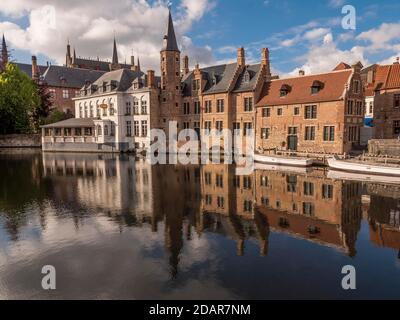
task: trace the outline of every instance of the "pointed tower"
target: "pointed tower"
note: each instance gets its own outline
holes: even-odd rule
[[[68,38],[67,44],[66,61],[66,67],[72,67],[72,61],[71,52],[71,48],[70,43]]]
[[[9,61],[9,58],[7,46],[4,34],[3,33],[2,42],[1,53],[0,70],[4,70],[6,66]]]
[[[140,60],[138,56],[137,66],[138,64],[138,70],[140,73],[141,69]]]
[[[174,120],[179,121],[178,117],[181,110],[181,86],[180,69],[181,63],[180,56],[180,52],[178,48],[171,12],[169,11],[167,30],[163,40],[163,47],[160,54],[161,56],[161,112],[163,118],[170,121]],[[165,124],[168,126],[167,120]]]
[[[115,36],[114,37],[113,50],[112,61],[110,69],[112,70],[116,70],[120,68],[118,58],[117,46]]]

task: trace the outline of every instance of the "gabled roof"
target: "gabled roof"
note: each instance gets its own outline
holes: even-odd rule
[[[267,106],[310,103],[324,102],[342,100],[345,89],[353,73],[353,69],[347,69],[340,71],[335,71],[328,73],[305,76],[268,81],[264,86],[262,94],[262,99],[257,104],[258,107]],[[323,85],[322,91],[312,95],[311,88],[315,81],[320,81]],[[291,89],[286,96],[282,97],[280,93],[283,85],[290,86]]]
[[[131,87],[134,80],[145,75],[143,72],[137,72],[130,69],[120,69],[118,70],[112,71],[104,74],[92,84],[96,85],[100,87],[105,83],[109,84],[112,80],[116,82],[117,86],[113,91],[127,91]]]
[[[375,90],[399,89],[400,89],[400,64],[393,64],[391,65],[378,66],[376,73],[375,86]]]
[[[342,62],[336,66],[333,71],[338,71],[342,70],[351,69],[351,66],[343,62]]]
[[[87,81],[94,82],[105,73],[103,71],[91,70],[74,68],[70,68],[62,66],[58,66],[50,65],[42,75],[42,79],[48,86],[55,87],[75,88],[78,89],[82,88]]]
[[[232,64],[227,64],[208,67],[200,70],[203,78],[207,82],[202,94],[204,95],[222,93],[227,92],[237,69],[237,63],[230,63]],[[242,92],[255,90],[255,86],[258,78],[259,73],[261,70],[261,64],[251,65],[246,67],[239,77],[234,87],[233,92]],[[183,85],[183,96],[191,96],[191,88],[193,77],[193,71],[192,71],[182,79]],[[246,72],[248,72],[250,76],[250,81],[245,83],[244,78]],[[216,82],[213,82],[215,78]]]

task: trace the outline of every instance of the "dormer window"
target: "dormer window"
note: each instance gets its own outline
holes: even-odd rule
[[[218,79],[217,75],[214,74],[212,77],[212,84],[213,86],[217,85],[218,81]]]
[[[290,92],[291,91],[291,87],[289,85],[285,84],[283,84],[280,90],[280,96],[283,97],[287,96]]]
[[[251,78],[250,74],[248,70],[246,70],[243,77],[243,83],[249,83],[251,79]]]
[[[323,83],[317,80],[315,81],[314,81],[311,87],[311,94],[317,94],[323,89],[324,85]]]

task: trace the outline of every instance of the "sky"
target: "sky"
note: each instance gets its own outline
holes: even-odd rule
[[[351,64],[361,61],[365,66],[375,63],[392,64],[400,54],[400,2],[385,0],[318,0],[290,1],[286,0],[129,0],[0,0],[0,34],[4,33],[14,61],[30,63],[31,55],[37,55],[40,63],[64,64],[67,40],[76,51],[77,56],[111,60],[113,36],[116,37],[120,62],[130,61],[130,55],[139,56],[142,69],[153,69],[159,73],[159,54],[166,28],[169,6],[172,12],[178,39],[182,54],[189,54],[191,67],[198,63],[202,67],[236,61],[236,49],[242,46],[246,49],[246,60],[248,64],[260,62],[262,48],[269,47],[273,72],[282,76],[296,74],[301,68],[309,74],[330,71],[341,61]],[[355,30],[343,29],[342,20],[346,15],[341,13],[344,5],[351,5],[356,9]]]

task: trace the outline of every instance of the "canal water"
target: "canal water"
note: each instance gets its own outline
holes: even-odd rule
[[[400,186],[371,182],[337,180],[326,170],[277,170],[272,167],[264,167],[247,176],[236,176],[236,167],[226,165],[178,166],[150,166],[145,161],[129,156],[66,154],[43,154],[38,151],[22,150],[0,151],[0,299],[297,299],[319,299],[400,298]],[[56,268],[56,291],[42,290],[42,268],[48,264]],[[343,290],[342,285],[342,268],[349,265],[356,269],[356,290]]]

